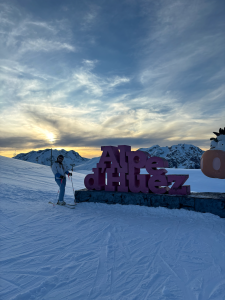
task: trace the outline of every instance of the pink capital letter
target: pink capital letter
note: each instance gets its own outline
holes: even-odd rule
[[[99,163],[97,163],[97,167],[100,168],[102,168],[104,170],[107,168],[112,168],[110,167],[116,168],[120,168],[119,163],[119,152],[117,147],[111,146],[102,146],[101,149],[103,152],[101,157]]]
[[[124,192],[128,192],[128,181],[127,181],[125,176],[126,174],[121,167],[120,169],[117,168],[108,168],[106,169],[107,175],[107,185],[105,186],[105,190],[108,191],[115,191]]]

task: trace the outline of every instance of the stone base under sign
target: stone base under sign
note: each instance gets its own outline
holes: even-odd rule
[[[164,207],[172,209],[179,209],[181,208],[198,212],[207,213],[205,212],[220,216],[221,218],[225,218],[225,193],[192,193],[187,196],[183,196],[164,194],[156,194],[148,193],[150,194],[136,193],[109,192],[107,191],[97,191],[91,190],[84,189],[75,191],[76,202],[94,202],[111,204],[134,205],[138,205],[152,207]]]

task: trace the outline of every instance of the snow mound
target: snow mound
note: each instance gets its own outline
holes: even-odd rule
[[[92,168],[96,168],[97,166],[98,161],[99,163],[100,157],[95,157],[84,163],[79,165],[80,166],[75,167],[76,172],[77,171],[82,170],[92,170]]]

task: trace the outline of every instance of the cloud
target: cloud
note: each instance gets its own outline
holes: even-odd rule
[[[109,87],[114,87],[116,86],[124,83],[128,83],[130,80],[129,78],[116,76],[116,77],[110,80],[111,81],[109,85]]]
[[[0,75],[1,115],[4,128],[1,133],[4,146],[25,148],[52,145],[60,147],[98,147],[108,144],[130,144],[137,147],[147,147],[155,144],[170,145],[184,141],[198,145],[207,145],[212,132],[223,126],[220,121],[225,119],[224,94],[224,76],[222,60],[223,38],[221,27],[221,20],[213,19],[213,14],[217,11],[213,2],[197,1],[148,1],[142,0],[136,4],[130,1],[123,1],[117,6],[99,5],[98,0],[94,5],[89,1],[75,10],[74,4],[69,4],[65,7],[56,3],[49,16],[46,12],[47,4],[34,13],[30,13],[28,7],[8,5],[1,6]],[[126,16],[121,12],[121,7],[126,8]],[[54,135],[54,142],[48,139]]]
[[[83,64],[87,70],[91,70],[95,68],[95,67],[98,62],[98,60],[91,60],[83,59]]]
[[[38,108],[36,107],[31,106],[27,105],[23,112],[28,122],[32,122],[34,124],[42,124],[40,125],[44,128],[48,128],[51,130],[55,128],[55,129],[59,129],[60,127],[60,118],[58,118],[58,116],[47,109],[44,112],[36,109]]]
[[[65,28],[65,23],[62,27],[63,20],[59,21],[48,21],[50,22],[42,21],[38,21],[32,20],[29,14],[23,16],[16,6],[3,5],[1,14],[4,18],[0,18],[0,22],[4,23],[4,30],[0,32],[2,41],[2,49],[6,49],[5,55],[7,56],[7,49],[10,50],[8,54],[12,57],[16,59],[20,58],[20,56],[25,54],[28,52],[47,52],[64,51],[73,52],[77,51],[77,47],[68,42],[69,38],[70,30],[69,28]]]
[[[54,107],[48,104],[46,107],[40,106],[27,105],[20,108],[20,118],[16,117],[15,124],[10,120],[19,113],[12,112],[11,116],[6,115],[4,121],[5,127],[20,128],[20,134],[18,130],[13,132],[6,131],[1,133],[2,140],[1,147],[5,147],[8,142],[8,147],[20,149],[28,148],[53,147],[99,147],[102,145],[108,145],[129,144],[133,147],[148,147],[154,144],[158,144],[161,146],[167,146],[180,143],[190,143],[196,145],[208,145],[211,135],[211,131],[220,126],[219,119],[216,126],[213,120],[203,123],[201,119],[195,121],[184,114],[175,113],[170,116],[153,116],[151,120],[148,115],[152,113],[147,109],[120,111],[118,116],[112,115],[105,118],[105,122],[97,122],[96,117],[90,118],[86,117],[87,112],[71,107]],[[104,120],[104,110],[97,115]],[[54,140],[50,142],[48,134],[54,135]],[[198,132],[196,132],[194,124],[198,127]],[[209,134],[205,134],[207,126]]]
[[[26,23],[27,25],[31,25],[39,27],[42,29],[45,29],[49,31],[54,34],[56,34],[59,30],[55,27],[48,23],[47,22],[27,21]]]
[[[67,43],[62,43],[60,42],[43,39],[39,38],[41,39],[31,40],[27,40],[24,42],[22,44],[19,50],[22,54],[23,53],[30,51],[40,52],[41,51],[47,52],[65,50],[74,52],[76,50],[75,47]]]
[[[73,75],[73,83],[75,83],[75,85],[76,89],[82,87],[84,88],[87,93],[92,95],[95,96],[100,97],[112,91],[115,87],[128,83],[130,80],[130,78],[115,76],[105,78],[101,76],[97,75],[93,72],[92,71],[96,65],[97,61],[83,60],[83,62],[84,66],[80,67],[79,70],[74,72]]]
[[[87,9],[83,15],[82,18],[80,26],[82,31],[87,31],[92,29],[94,25],[98,22],[98,17],[101,9],[99,8],[101,7],[95,4],[91,3],[92,4],[89,4]]]
[[[143,1],[146,14],[146,26],[148,26],[147,34],[140,39],[142,46],[140,53],[138,79],[143,87],[142,91],[137,98],[141,101],[149,102],[149,107],[157,115],[153,116],[154,123],[149,115],[150,124],[156,128],[161,124],[161,130],[165,130],[165,128],[172,128],[168,134],[170,141],[174,140],[179,137],[181,141],[195,140],[193,137],[196,137],[195,144],[200,140],[208,138],[207,132],[211,132],[213,127],[217,127],[225,117],[224,87],[223,56],[222,50],[224,47],[223,27],[225,23],[219,17],[217,8],[212,2],[198,1],[191,1],[187,2],[181,1],[168,1],[166,2],[158,1],[153,12],[147,9],[153,7],[147,5],[148,1]],[[139,103],[135,101],[131,101],[133,109]],[[146,128],[143,122],[141,128]],[[202,144],[206,145],[207,141],[205,140]]]
[[[205,19],[209,18],[215,8],[214,3],[203,1],[205,0],[197,0],[199,1],[192,0],[188,1],[170,0],[167,1],[159,0],[156,5],[149,5],[149,1],[142,1],[142,14],[149,17],[145,19],[149,26],[149,33],[147,37],[148,41],[153,41],[156,43],[160,43],[164,44],[175,39],[179,37],[189,39],[190,38],[189,34],[190,32],[194,35],[191,37],[195,39],[198,34],[201,27]]]
[[[201,90],[203,84],[207,85],[207,82],[213,80],[214,72],[218,72],[213,65],[209,64],[210,60],[214,59],[221,54],[220,53],[222,44],[221,35],[217,38],[211,36],[206,39],[200,37],[198,41],[192,41],[191,45],[184,42],[184,46],[180,45],[172,50],[162,54],[154,59],[150,58],[146,58],[145,63],[148,67],[144,67],[141,71],[139,77],[140,82],[145,86],[149,86],[149,89],[154,90],[160,90],[165,92],[168,90],[174,91],[175,90],[181,91],[183,90],[189,94],[193,92],[193,88],[198,84]],[[217,78],[223,75],[220,70]],[[190,87],[187,91],[186,86]],[[202,71],[206,68],[206,72]],[[148,63],[149,59],[152,61]]]
[[[17,149],[30,149],[39,148],[43,147],[43,148],[51,146],[51,143],[47,142],[45,141],[47,140],[41,140],[32,138],[25,136],[12,136],[10,137],[0,137],[0,142],[1,146],[0,148],[5,148],[10,149],[8,148]]]
[[[90,93],[96,96],[102,96],[103,92],[101,84],[98,79],[98,78],[95,74],[88,72],[90,71],[85,71],[81,70],[73,74],[73,77],[74,81],[78,86],[79,87],[84,87],[86,90],[86,92]]]
[[[44,73],[42,73],[36,69],[28,67],[13,61],[5,60],[0,60],[2,65],[0,67],[2,71],[0,75],[0,79],[2,87],[1,91],[2,99],[5,107],[20,102],[20,105],[26,105],[26,103],[39,103],[39,105],[46,105],[46,102],[62,107],[63,105],[67,106],[68,98],[71,98],[71,105],[76,103],[76,107],[80,107],[80,111],[92,112],[94,110],[101,110],[102,101],[95,97],[105,97],[108,93],[112,93],[118,86],[124,84],[123,77],[121,81],[119,76],[116,77],[117,84],[111,84],[115,82],[115,77],[105,79],[97,75],[91,71],[88,65],[88,68],[80,67],[76,72],[69,74],[64,78],[58,77]],[[89,66],[94,63],[88,62]],[[126,83],[129,80],[125,80]]]

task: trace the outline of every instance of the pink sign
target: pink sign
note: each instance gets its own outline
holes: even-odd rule
[[[84,184],[88,190],[102,190],[118,192],[149,193],[179,195],[190,195],[190,185],[183,185],[189,177],[189,175],[166,175],[167,171],[165,168],[168,168],[168,163],[165,159],[157,157],[151,157],[148,153],[140,151],[131,151],[131,147],[126,145],[119,145],[118,147],[108,146],[102,146],[101,149],[103,152],[97,167],[92,169],[95,174],[90,174],[85,177]],[[148,174],[140,174],[140,169],[142,169],[146,168]],[[106,173],[107,175],[107,185],[106,182]]]

